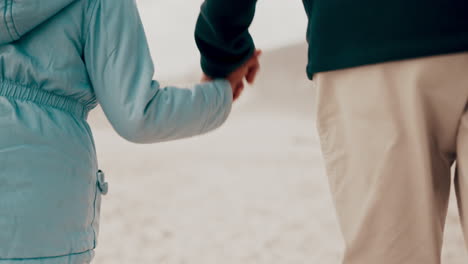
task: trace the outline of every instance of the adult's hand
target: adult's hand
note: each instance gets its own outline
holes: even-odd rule
[[[261,50],[257,50],[251,58],[245,63],[225,78],[230,82],[232,89],[234,101],[238,99],[243,91],[245,86],[244,79],[250,84],[254,83],[260,68],[259,58],[262,52]],[[205,74],[204,74],[202,78],[202,82],[210,81],[213,79]]]

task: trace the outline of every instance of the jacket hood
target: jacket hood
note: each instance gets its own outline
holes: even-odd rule
[[[43,23],[69,5],[78,0],[0,0],[0,45],[7,44],[17,40],[38,26]]]

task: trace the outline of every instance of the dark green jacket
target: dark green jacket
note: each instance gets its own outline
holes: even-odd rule
[[[309,44],[309,63],[306,70],[310,79],[315,73],[389,61],[468,51],[468,0],[392,0],[388,1],[370,0],[303,0],[309,22],[307,36]],[[253,52],[255,47],[248,30],[254,16],[256,0],[206,0],[202,6],[195,33],[196,41],[202,55],[201,63],[204,72],[213,77],[224,77],[248,59]]]

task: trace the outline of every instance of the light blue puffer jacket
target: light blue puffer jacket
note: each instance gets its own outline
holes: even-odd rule
[[[100,104],[115,130],[126,139],[139,143],[149,143],[170,140],[202,134],[218,127],[225,121],[231,109],[232,93],[228,81],[220,80],[188,88],[162,87],[152,79],[154,71],[145,35],[134,0],[1,0],[0,5],[0,263],[30,264],[83,264],[91,261],[98,231],[100,200],[107,187],[98,170],[92,134],[86,120],[89,111]]]

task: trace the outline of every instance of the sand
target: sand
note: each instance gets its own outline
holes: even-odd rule
[[[105,170],[110,186],[109,194],[103,198],[100,237],[94,264],[136,263],[141,264],[313,264],[338,264],[343,247],[330,196],[314,125],[314,87],[305,77],[305,43],[265,52],[262,73],[255,87],[250,87],[235,106],[230,119],[222,128],[208,135],[175,142],[143,146],[129,143],[119,138],[109,125],[100,110],[94,111],[90,118],[97,146],[101,169]],[[443,256],[444,264],[457,264],[468,263],[457,215],[455,202],[452,198],[448,219]],[[173,82],[187,82],[195,79],[196,74]]]

